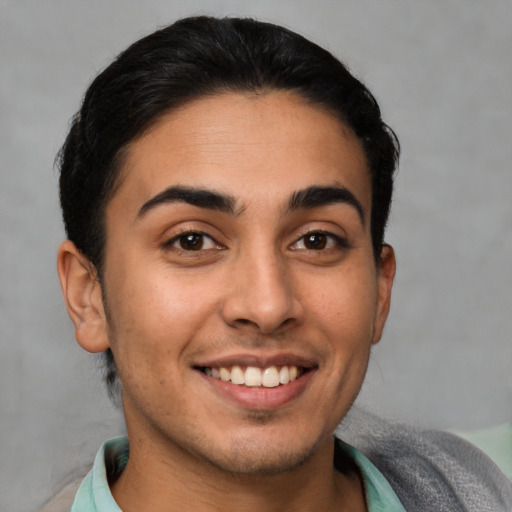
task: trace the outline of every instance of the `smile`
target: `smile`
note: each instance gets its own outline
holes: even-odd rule
[[[227,367],[205,367],[201,369],[207,376],[240,386],[273,388],[293,382],[305,372],[306,368],[293,365],[284,365],[279,367],[274,365],[262,368],[254,366],[243,367],[238,365]]]

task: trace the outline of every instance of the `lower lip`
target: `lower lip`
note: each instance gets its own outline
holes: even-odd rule
[[[300,377],[290,383],[271,388],[259,387],[249,387],[237,385],[214,378],[208,376],[201,372],[202,376],[214,390],[230,400],[240,407],[247,409],[258,410],[268,410],[277,408],[283,406],[296,399],[304,393],[315,372],[315,369],[311,369]]]

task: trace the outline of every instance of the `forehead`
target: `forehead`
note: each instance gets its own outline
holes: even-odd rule
[[[117,191],[112,201],[128,209],[137,209],[149,199],[171,185],[200,186],[227,193],[237,199],[243,208],[247,204],[269,201],[279,203],[295,191],[314,185],[336,185],[349,188],[369,212],[371,205],[371,184],[367,162],[360,142],[348,127],[327,111],[290,92],[270,92],[265,94],[249,94],[227,93],[198,99],[166,114],[139,138],[130,144],[125,154]]]

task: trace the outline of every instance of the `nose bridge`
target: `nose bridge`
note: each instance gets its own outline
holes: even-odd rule
[[[232,325],[243,325],[250,324],[257,327],[261,333],[269,333],[279,328],[287,321],[298,318],[300,308],[294,292],[294,287],[284,258],[276,248],[265,244],[260,241],[241,251],[238,257],[232,278],[232,286],[224,305],[224,314],[226,322]]]

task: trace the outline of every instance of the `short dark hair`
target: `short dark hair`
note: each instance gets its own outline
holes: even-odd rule
[[[95,267],[100,283],[102,278],[105,241],[105,208],[113,194],[123,159],[123,150],[166,113],[195,99],[223,92],[256,92],[274,90],[292,91],[310,103],[325,109],[336,116],[355,133],[363,146],[371,176],[372,191],[371,234],[375,259],[379,257],[392,198],[393,178],[399,155],[399,143],[393,131],[383,122],[378,104],[367,88],[333,55],[305,38],[283,27],[250,19],[232,18],[190,17],[178,21],[139,40],[118,56],[114,62],[98,75],[87,90],[80,109],[73,119],[69,133],[57,159],[60,170],[60,199],[67,236]],[[115,368],[111,352],[107,350],[107,360],[115,375]]]

